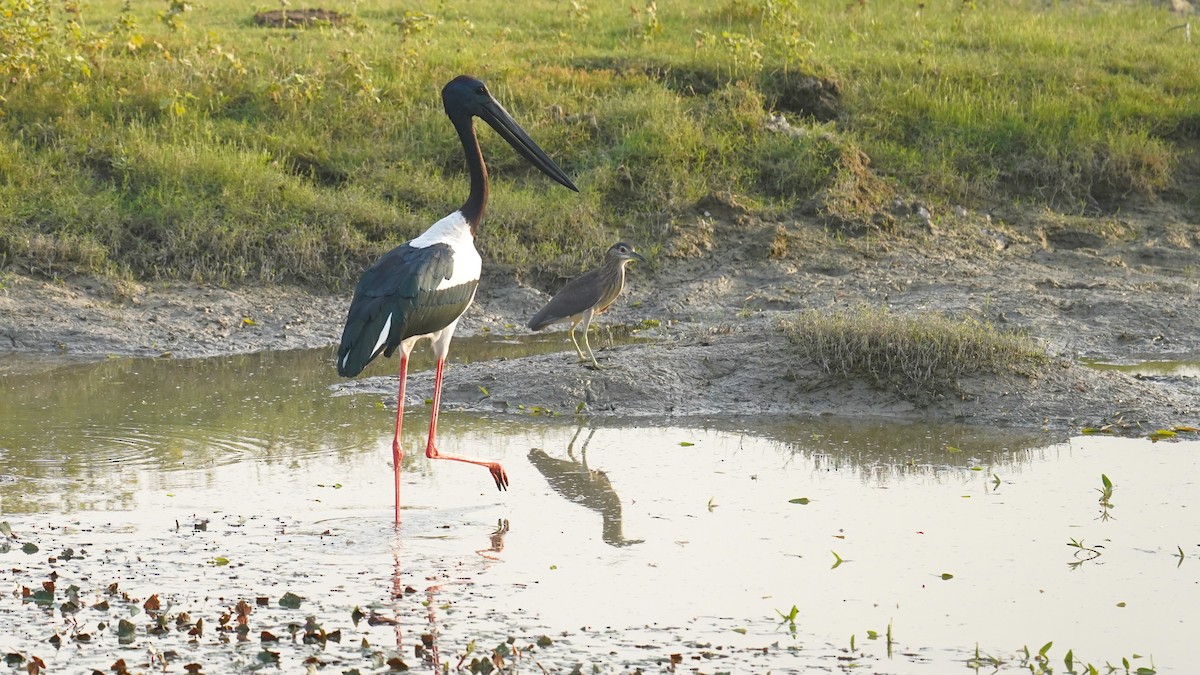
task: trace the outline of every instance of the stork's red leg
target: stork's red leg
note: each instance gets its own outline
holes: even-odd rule
[[[444,359],[439,358],[436,365],[435,382],[430,425],[426,454],[429,459],[439,459],[456,461],[483,466],[488,468],[499,490],[506,490],[509,483],[505,470],[499,463],[441,453],[435,448],[435,440],[438,415],[440,407],[443,377]]]
[[[395,523],[400,523],[400,495],[401,463],[403,455],[401,444],[401,434],[405,399],[407,367],[408,359],[407,354],[402,351],[400,359],[398,400],[395,427],[395,432],[392,444],[394,471],[395,503]]]

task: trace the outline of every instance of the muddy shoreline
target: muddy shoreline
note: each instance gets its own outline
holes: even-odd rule
[[[455,366],[447,377],[447,407],[526,414],[531,410],[625,416],[768,414],[833,415],[1039,427],[1066,432],[1110,423],[1128,434],[1177,425],[1200,425],[1200,377],[1141,377],[1083,367],[1080,359],[1125,362],[1200,359],[1200,253],[1173,240],[1146,238],[1093,248],[1079,245],[1079,239],[1021,236],[980,227],[971,246],[883,246],[860,240],[840,247],[811,242],[813,229],[800,226],[783,232],[801,252],[779,259],[762,254],[769,240],[778,241],[782,225],[765,225],[704,242],[702,255],[665,254],[648,269],[631,268],[626,295],[602,321],[608,324],[659,324],[644,331],[654,342],[599,349],[598,358],[610,368],[597,371],[578,364],[567,340],[558,354]],[[55,282],[8,274],[0,292],[0,355],[39,353],[81,359],[134,356],[193,358],[254,351],[327,347],[337,341],[350,294],[323,295],[285,286],[230,289],[181,284],[115,284],[83,278]],[[920,406],[861,383],[832,380],[793,358],[776,324],[785,313],[810,308],[832,311],[861,303],[887,306],[897,313],[937,311],[973,316],[1032,334],[1055,358],[1057,365],[1041,379],[978,377],[960,383],[961,396]],[[523,323],[549,295],[500,272],[485,274],[477,300],[460,325],[459,334],[521,335]],[[378,377],[345,382],[334,390],[394,397],[394,378]],[[409,389],[415,398],[426,397],[430,377],[418,373]]]

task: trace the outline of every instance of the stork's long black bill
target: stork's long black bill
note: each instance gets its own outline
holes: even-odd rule
[[[499,103],[494,100],[483,107],[479,116],[524,157],[537,168],[560,184],[578,193],[577,188],[563,170],[536,144]]]

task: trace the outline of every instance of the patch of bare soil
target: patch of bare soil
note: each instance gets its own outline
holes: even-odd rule
[[[626,295],[604,319],[613,324],[659,319],[661,341],[602,350],[597,355],[608,368],[596,371],[579,364],[568,340],[560,354],[456,366],[446,376],[445,405],[464,409],[526,412],[534,406],[557,412],[621,415],[819,414],[1045,427],[1066,431],[1112,423],[1128,432],[1200,422],[1200,381],[1184,377],[1139,377],[1081,366],[1078,361],[1200,360],[1200,228],[1161,210],[1148,221],[1067,219],[1047,214],[1019,214],[1021,226],[1002,225],[1001,219],[961,213],[929,218],[926,207],[908,208],[882,232],[857,232],[848,238],[812,222],[762,223],[738,215],[736,205],[715,201],[678,224],[669,250],[648,269],[631,266]],[[9,275],[0,294],[0,351],[103,356],[110,354],[191,357],[260,350],[326,347],[337,342],[350,295],[322,296],[291,288],[225,289],[176,284],[121,286],[86,280],[50,282]],[[1056,357],[1056,365],[1038,378],[980,376],[961,381],[955,393],[920,407],[894,393],[828,377],[794,357],[777,324],[783,313],[812,308],[832,312],[861,303],[887,306],[897,313],[936,311],[970,316],[1030,333]],[[488,277],[460,327],[460,336],[488,329],[502,334],[523,323],[555,289],[532,289],[509,278]],[[338,390],[395,397],[394,377],[348,381]],[[415,400],[428,394],[432,378],[420,373],[409,386]]]
[[[254,21],[257,26],[284,28],[303,28],[315,25],[340,25],[346,20],[346,16],[336,11],[316,8],[309,9],[285,9],[271,10],[259,12],[254,15]]]

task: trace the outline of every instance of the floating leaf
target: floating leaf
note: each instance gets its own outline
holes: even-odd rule
[[[943,580],[948,580],[952,579],[954,575],[949,573],[942,573],[939,577]]]
[[[10,525],[7,521],[0,521],[0,534],[1,534],[8,538],[15,538]]]
[[[678,444],[682,447],[691,447],[695,445],[694,443],[686,441],[682,441]]]
[[[22,545],[21,550],[25,553],[31,555],[39,551],[39,547],[31,542],[28,542]]]
[[[546,648],[553,644],[553,640],[549,637],[544,634],[537,639],[536,643],[538,647]]]
[[[211,560],[210,563],[215,566],[227,566],[230,562],[228,558],[218,556]]]
[[[298,609],[301,605],[303,598],[288,591],[279,599],[279,605],[285,608],[292,609]]]
[[[243,326],[255,326],[256,322],[252,318],[248,317],[243,317],[242,322]]]
[[[489,390],[485,387],[481,385],[477,387],[479,388],[479,389],[485,397],[490,395]]]
[[[1155,441],[1170,438],[1177,436],[1176,431],[1165,429],[1161,429],[1153,431],[1149,436],[1150,440]]]
[[[806,497],[802,497],[798,498],[790,499],[788,503],[795,504],[806,505],[810,503],[810,499]]]
[[[746,628],[742,628],[738,627],[740,628],[733,628],[732,631],[743,635],[747,634],[747,630]]]
[[[957,453],[962,451],[958,448],[953,446],[946,446],[946,450],[950,453]]]
[[[844,561],[835,551],[831,551],[835,558],[835,562],[831,567],[831,569],[835,569],[841,565]]]

